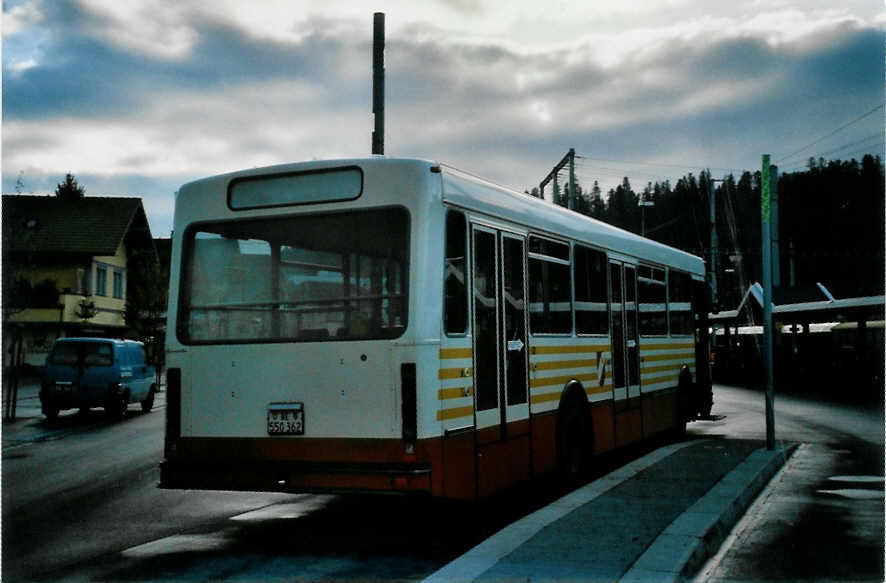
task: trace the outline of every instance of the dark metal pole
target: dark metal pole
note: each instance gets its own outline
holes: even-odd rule
[[[374,16],[373,49],[373,100],[374,130],[372,134],[372,155],[384,155],[384,99],[385,95],[384,86],[384,56],[385,34],[385,13],[376,12]]]
[[[763,291],[764,333],[765,414],[767,450],[775,450],[774,413],[773,337],[772,306],[772,271],[771,258],[772,252],[770,182],[771,172],[769,155],[765,153],[762,157],[761,180],[762,259],[763,267],[762,279]]]
[[[567,155],[569,158],[569,166],[568,205],[567,205],[570,210],[574,210],[576,205],[575,196],[575,179],[574,162],[575,152],[574,148],[571,147]]]

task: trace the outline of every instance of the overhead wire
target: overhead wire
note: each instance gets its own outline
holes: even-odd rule
[[[864,119],[880,109],[884,108],[885,103],[881,103],[865,113],[842,125],[821,137],[805,145],[799,149],[773,162],[776,164],[793,157],[803,151],[838,133],[844,129]]]
[[[814,156],[808,156],[798,159],[794,159],[784,164],[787,166],[796,166],[800,164],[805,164],[809,158],[819,158],[827,156],[851,147],[863,144],[866,145],[861,151],[868,149],[867,146],[867,142],[871,142],[870,147],[884,141],[884,134],[882,131],[864,138],[850,142],[838,147],[818,154]]]

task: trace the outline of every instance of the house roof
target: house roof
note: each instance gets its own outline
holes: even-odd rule
[[[152,245],[150,232],[141,199],[133,197],[96,197],[88,196],[77,199],[68,200],[52,196],[3,195],[2,202],[3,245],[5,252],[67,253],[98,255],[114,255],[126,236],[133,239],[132,243]]]

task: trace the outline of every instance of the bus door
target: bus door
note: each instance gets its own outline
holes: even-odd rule
[[[611,309],[613,392],[615,419],[615,437],[617,447],[642,439],[642,429],[639,338],[638,329],[638,308],[636,284],[636,266],[620,261],[610,260],[610,287]]]
[[[526,318],[525,237],[475,225],[472,231],[472,283],[475,402],[475,420],[477,467],[477,494],[481,497],[530,477],[530,456]]]

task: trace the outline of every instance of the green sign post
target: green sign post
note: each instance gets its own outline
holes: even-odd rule
[[[762,157],[761,180],[761,202],[762,240],[761,244],[762,258],[762,283],[763,287],[764,339],[765,405],[767,450],[775,450],[774,421],[774,391],[773,348],[772,297],[772,249],[770,197],[770,156],[766,153]]]

